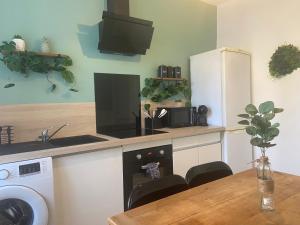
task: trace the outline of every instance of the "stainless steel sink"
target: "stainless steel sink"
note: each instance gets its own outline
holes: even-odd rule
[[[26,142],[13,144],[0,145],[0,156],[5,155],[21,153],[35,151],[61,147],[65,147],[84,144],[106,141],[108,140],[102,138],[90,135],[82,135],[78,136],[74,136],[62,138],[58,138],[50,140],[49,142],[43,143],[39,141]]]

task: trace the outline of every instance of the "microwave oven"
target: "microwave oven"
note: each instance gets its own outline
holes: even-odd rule
[[[186,127],[195,125],[196,117],[195,119],[196,108],[194,107],[177,107],[175,108],[164,108],[167,110],[167,114],[162,119],[162,123],[163,127],[169,127],[173,128]]]

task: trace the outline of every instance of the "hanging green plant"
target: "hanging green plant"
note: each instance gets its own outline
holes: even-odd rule
[[[61,76],[68,84],[73,85],[69,90],[75,92],[79,92],[73,86],[75,84],[75,78],[73,73],[66,68],[72,65],[72,60],[69,56],[57,54],[43,54],[34,52],[26,51],[16,51],[16,44],[12,41],[10,42],[4,42],[0,47],[0,52],[2,55],[1,61],[7,66],[9,70],[21,73],[24,77],[28,77],[30,71],[34,72],[44,74],[47,80],[51,85],[50,89],[53,93],[57,86],[49,77],[49,73],[54,71],[59,72]],[[12,83],[5,85],[5,88],[9,88],[15,86],[15,84]]]
[[[142,89],[141,93],[144,98],[147,98],[154,102],[161,102],[164,100],[181,95],[189,102],[190,100],[191,93],[189,85],[187,80],[176,81],[172,81],[158,80],[150,78],[146,78],[145,81],[145,87]]]
[[[294,46],[290,44],[289,45],[285,45],[278,47],[278,48],[272,56],[269,65],[269,69],[271,76],[278,78],[285,76],[292,73],[293,71],[297,70],[300,66],[300,53],[299,49],[295,46]]]

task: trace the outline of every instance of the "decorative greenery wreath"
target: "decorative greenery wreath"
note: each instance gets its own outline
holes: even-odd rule
[[[269,64],[269,69],[271,76],[278,78],[285,76],[300,68],[300,53],[299,49],[291,44],[287,45],[285,45],[278,47],[278,48],[274,54],[272,55],[271,60]]]
[[[50,90],[53,92],[56,88],[58,86],[49,79],[49,72],[55,71],[60,73],[61,77],[69,84],[75,84],[75,79],[74,74],[65,67],[72,66],[72,60],[69,56],[61,55],[50,56],[38,54],[38,53],[26,51],[22,52],[16,51],[15,43],[13,41],[9,42],[4,42],[0,47],[0,52],[2,55],[2,59],[0,56],[0,60],[12,71],[18,72],[22,74],[26,77],[28,77],[30,71],[45,74],[46,79],[51,85]],[[3,87],[8,88],[15,86],[14,82],[8,84]],[[75,92],[79,91],[74,88],[70,88],[69,90]]]

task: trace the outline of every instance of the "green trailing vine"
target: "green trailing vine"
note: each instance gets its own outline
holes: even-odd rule
[[[75,84],[75,79],[74,74],[66,68],[72,65],[72,59],[68,56],[63,55],[59,55],[49,56],[27,51],[21,52],[16,50],[15,44],[12,40],[11,42],[4,42],[0,47],[0,52],[2,55],[2,59],[0,56],[0,60],[7,66],[9,70],[21,73],[25,77],[29,77],[29,72],[34,72],[44,74],[47,80],[51,85],[50,89],[53,93],[57,86],[49,77],[49,73],[54,71],[59,73],[63,79],[70,85]],[[12,83],[10,83],[6,85],[5,84],[4,88],[10,88],[16,85]],[[68,90],[75,92],[78,92],[78,90],[72,87]]]
[[[168,99],[181,95],[190,102],[191,91],[187,80],[177,81],[170,81],[158,80],[149,78],[145,78],[145,86],[142,90],[141,93],[144,98],[147,98],[154,102],[161,102]]]
[[[299,49],[295,46],[294,46],[290,44],[289,45],[285,45],[278,47],[278,48],[272,56],[269,65],[269,69],[271,76],[278,78],[285,76],[300,68],[300,53]]]

